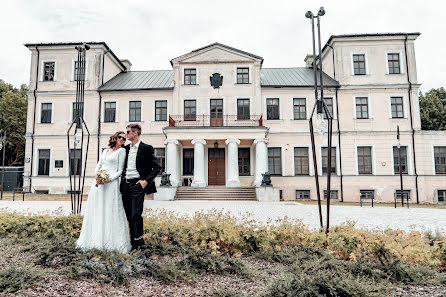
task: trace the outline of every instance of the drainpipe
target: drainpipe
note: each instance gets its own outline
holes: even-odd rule
[[[408,61],[407,48],[407,44],[408,34],[405,34],[405,39],[404,43],[405,53],[406,69],[406,73],[408,85],[408,98],[409,102],[410,120],[412,135],[412,149],[414,164],[415,183],[416,185],[416,201],[418,205],[419,203],[419,198],[418,179],[416,158],[415,147],[415,137],[414,139],[415,131],[413,125],[411,96],[412,88],[412,84],[410,80],[409,71]]]
[[[102,100],[102,96],[100,91],[98,91],[99,96],[98,119],[98,126],[97,141],[98,145],[97,152],[97,161],[99,161],[100,155],[101,154],[100,149],[100,143],[101,123],[101,118]],[[104,83],[104,67],[105,55],[110,51],[108,50],[104,52],[102,58],[102,72],[101,87]]]
[[[345,201],[344,200],[343,193],[343,180],[342,163],[342,159],[341,138],[340,124],[339,113],[338,92],[338,85],[335,89],[336,104],[337,120],[338,138],[339,154],[340,174],[340,194],[341,202]],[[334,52],[334,48],[330,45],[328,45],[332,50],[333,68],[334,80],[336,80],[335,58]]]
[[[29,185],[29,191],[31,191],[32,187],[32,182],[34,153],[34,142],[35,142],[34,138],[35,130],[36,116],[36,112],[37,96],[36,94],[38,86],[39,75],[39,67],[40,53],[38,48],[36,45],[37,57],[36,78],[35,84],[35,88],[33,91],[34,98],[33,115],[33,125],[31,137],[32,141],[31,146],[31,157],[30,164]]]

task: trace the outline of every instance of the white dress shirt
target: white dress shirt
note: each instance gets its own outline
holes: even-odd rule
[[[139,172],[137,171],[136,166],[136,160],[138,149],[140,144],[140,140],[134,145],[130,144],[127,166],[126,174],[125,178],[130,179],[140,178]]]

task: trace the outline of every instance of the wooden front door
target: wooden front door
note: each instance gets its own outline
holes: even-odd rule
[[[211,99],[210,102],[210,126],[223,126],[223,99]]]
[[[225,148],[209,148],[208,153],[208,185],[225,185]]]

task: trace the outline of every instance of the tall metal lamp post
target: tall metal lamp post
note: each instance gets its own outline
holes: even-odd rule
[[[400,135],[399,124],[397,127],[397,138],[398,158],[399,169],[400,181],[400,195],[402,206],[403,208],[404,206],[404,199],[406,195],[405,196],[403,185],[402,165],[401,150]],[[409,208],[408,196],[407,199],[407,207]],[[395,200],[395,209],[396,207],[396,198]],[[406,163],[406,167],[407,169],[407,165]],[[407,151],[406,154],[407,156]]]
[[[5,160],[6,142],[6,131],[4,130],[0,130],[0,150],[2,150],[3,148],[2,155],[2,169],[1,188],[1,193],[0,200],[4,199],[3,198],[4,184],[4,178]]]
[[[86,51],[90,49],[89,45],[84,43],[75,47],[78,52],[78,57],[75,66],[75,79],[77,83],[76,88],[76,99],[73,114],[73,122],[70,126],[67,132],[68,150],[70,154],[69,170],[70,182],[72,213],[78,215],[81,211],[83,193],[83,189],[85,181],[85,174],[90,137],[90,133],[85,122],[83,117],[84,111],[84,89],[85,83]],[[84,154],[84,146],[85,148],[85,159],[82,167],[82,161]],[[84,145],[84,136],[87,137],[86,145]]]
[[[325,232],[329,233],[330,204],[331,192],[331,173],[332,165],[331,167],[332,133],[332,122],[333,118],[324,100],[323,85],[322,60],[322,54],[320,30],[320,17],[326,14],[323,7],[321,7],[316,15],[309,11],[305,12],[305,17],[311,19],[312,28],[313,52],[314,89],[315,93],[315,103],[309,121],[313,158],[313,162],[315,179],[321,230],[323,229],[323,224],[321,202],[319,180],[317,165],[317,161],[315,145],[314,130],[313,120],[314,112],[316,111],[316,127],[318,134],[323,135],[326,128],[326,123],[325,118],[328,122],[328,129],[327,168],[327,208],[326,227]],[[320,63],[316,64],[317,58],[316,53],[315,36],[314,19],[317,19],[318,39],[319,54],[318,59]],[[318,91],[317,71],[319,67],[320,97]]]

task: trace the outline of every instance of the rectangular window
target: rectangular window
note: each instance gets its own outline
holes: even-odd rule
[[[353,57],[354,75],[364,75],[366,74],[365,61],[365,55],[363,54],[354,54]]]
[[[323,173],[327,173],[328,171],[328,149],[327,147],[323,147],[322,150],[322,171]],[[332,146],[331,153],[331,171],[332,173],[336,173],[336,148],[333,148]]]
[[[403,197],[406,201],[407,197],[410,201],[410,190],[403,190]],[[401,190],[395,190],[395,196],[397,200],[400,199],[401,199]]]
[[[267,120],[279,120],[279,98],[268,98],[267,101]]]
[[[400,162],[401,164],[401,170],[403,174],[407,174],[408,173],[407,160],[407,146],[401,146],[401,162],[400,161],[399,154],[399,150],[397,146],[394,146],[393,149],[394,169],[394,174],[399,174],[400,170],[399,168]]]
[[[333,98],[325,98],[323,99],[327,107],[329,112],[333,119],[334,116],[333,109]],[[325,112],[324,114],[324,118],[328,118],[325,116]]]
[[[358,146],[357,148],[358,168],[358,173],[361,174],[372,174],[372,154],[371,156],[372,148],[369,146]]]
[[[294,149],[294,157],[295,175],[309,175],[309,157],[308,148],[304,147],[304,148],[297,147],[295,148]]]
[[[41,123],[51,123],[52,113],[52,103],[42,103],[41,108]]]
[[[129,122],[140,122],[141,120],[141,101],[130,101],[129,104]]]
[[[368,107],[368,98],[366,97],[357,97],[355,98],[356,104],[356,118],[359,119],[367,119],[369,118]]]
[[[70,169],[71,175],[80,175],[82,169],[82,165],[81,150],[79,149],[70,149]]]
[[[444,146],[440,147],[434,147],[434,151],[435,169],[435,173],[438,174],[446,174],[446,147]]]
[[[439,202],[445,202],[446,200],[446,190],[437,190],[438,203]]]
[[[194,149],[192,148],[186,148],[184,149],[183,150],[183,175],[193,175],[194,173]]]
[[[374,190],[360,190],[360,198],[363,199],[374,199]]]
[[[158,174],[158,175],[162,175],[163,172],[165,172],[166,159],[165,156],[165,148],[154,148],[154,153],[156,158],[158,162],[161,167],[161,171]]]
[[[268,148],[268,169],[270,174],[273,175],[280,175],[282,174],[281,165],[281,148]]]
[[[388,60],[389,74],[400,74],[400,68],[399,53],[389,53],[388,56]]]
[[[249,82],[249,68],[237,68],[237,84],[248,84]]]
[[[297,200],[302,199],[310,199],[310,190],[296,190],[296,198]]]
[[[196,119],[196,100],[185,100],[184,103],[184,120],[187,121],[195,121]]]
[[[238,99],[237,102],[237,120],[249,120],[250,118],[250,104],[249,99]]]
[[[331,193],[330,197],[331,201],[333,199],[338,199],[338,191],[336,190],[331,190],[330,193]],[[324,190],[324,199],[327,199],[327,190]]]
[[[43,80],[46,81],[54,81],[55,71],[55,62],[44,62],[44,76]]]
[[[196,85],[196,69],[194,68],[192,69],[184,69],[184,84],[187,85]]]
[[[38,164],[38,175],[49,175],[50,161],[50,150],[48,149],[40,149],[38,152],[39,163]]]
[[[165,100],[161,101],[155,101],[155,121],[167,121],[167,101]]]
[[[115,122],[116,118],[116,102],[105,102],[104,105],[104,122]]]
[[[72,119],[73,122],[82,115],[83,115],[83,107],[84,107],[82,103],[80,101],[79,103],[73,102],[72,111],[73,118]]]
[[[293,100],[293,104],[294,120],[305,120],[306,118],[306,99],[304,98],[294,98]]]
[[[403,106],[403,98],[401,97],[391,97],[391,110],[392,118],[402,118],[404,117]]]
[[[74,81],[78,81],[81,80],[85,81],[85,76],[86,68],[83,69],[83,72],[79,71],[82,69],[80,69],[78,61],[74,61]],[[86,64],[86,62],[83,63]],[[86,65],[83,66],[86,67]]]
[[[239,175],[244,176],[249,176],[250,174],[250,148],[239,148],[238,151],[238,159]]]

